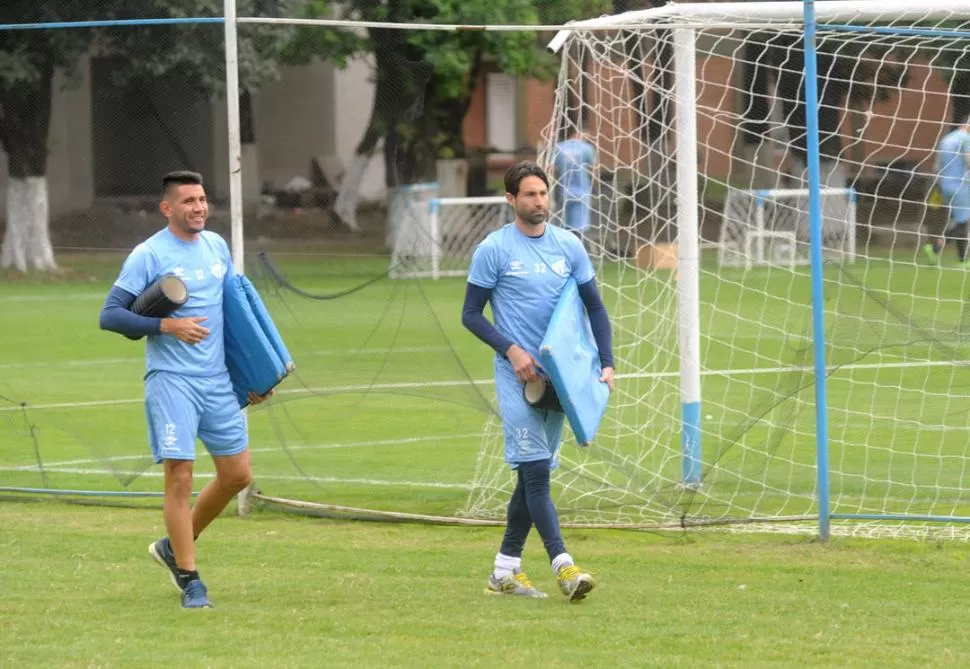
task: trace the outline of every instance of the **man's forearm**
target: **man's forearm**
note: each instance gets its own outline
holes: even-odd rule
[[[137,297],[116,286],[110,291],[100,314],[99,323],[101,329],[119,333],[129,338],[136,339],[161,332],[161,319],[141,316],[129,310],[131,305]]]
[[[599,351],[600,363],[602,367],[615,367],[612,349],[612,332],[607,312],[595,284],[595,279],[579,286],[579,291],[588,315],[591,329]]]
[[[487,344],[497,352],[503,356],[514,343],[499,332],[487,319],[482,312],[477,313],[467,314],[463,312],[462,322],[464,326],[483,342]]]

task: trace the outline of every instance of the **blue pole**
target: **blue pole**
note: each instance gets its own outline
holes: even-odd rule
[[[816,41],[816,24],[814,0],[803,0],[804,40],[804,59],[807,166],[808,174],[812,312],[813,316],[813,349],[815,366],[817,488],[820,541],[829,539],[830,525],[829,472],[828,458],[826,368],[824,332],[823,273],[820,184],[820,173]]]

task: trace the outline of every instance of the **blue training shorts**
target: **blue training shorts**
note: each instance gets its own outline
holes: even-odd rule
[[[567,229],[580,232],[585,232],[590,226],[590,205],[588,197],[580,199],[566,199],[563,206],[563,226]]]
[[[941,193],[946,204],[949,209],[949,216],[951,223],[951,227],[957,225],[964,224],[970,221],[970,187],[964,186],[954,190],[946,189],[941,189]]]
[[[196,377],[160,371],[151,373],[145,380],[145,406],[151,450],[156,465],[166,459],[179,460],[195,460],[195,438],[200,439],[212,456],[229,456],[243,452],[249,444],[245,421],[227,373],[213,377]]]
[[[523,384],[515,375],[510,363],[503,358],[496,357],[494,365],[497,397],[504,430],[504,461],[515,469],[519,463],[544,460],[549,462],[551,470],[557,468],[565,414],[554,411],[542,411],[534,409],[527,404],[523,396]]]

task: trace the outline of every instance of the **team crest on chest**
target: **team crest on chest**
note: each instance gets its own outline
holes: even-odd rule
[[[225,265],[221,262],[217,262],[210,266],[210,270],[212,274],[215,278],[220,279],[226,274],[227,269]]]

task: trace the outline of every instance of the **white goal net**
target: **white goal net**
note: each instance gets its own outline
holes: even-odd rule
[[[755,265],[776,264],[793,266],[809,264],[810,234],[809,189],[779,189],[745,190],[730,188],[725,197],[717,247],[719,265],[751,267]],[[820,190],[822,243],[823,257],[838,262],[854,262],[857,230],[855,217],[856,194],[853,189],[827,189]]]
[[[511,220],[512,211],[503,196],[468,197],[436,197],[431,187],[420,190],[409,190],[401,195],[402,202],[392,217],[393,222],[391,272],[393,278],[437,278],[452,276],[463,276],[467,273],[474,249],[487,235]]]
[[[970,327],[965,315],[968,275],[957,259],[957,239],[950,239],[938,263],[923,248],[945,230],[949,208],[926,205],[936,179],[937,144],[970,116],[970,20],[965,3],[817,2],[817,109],[806,105],[803,4],[774,2],[677,4],[574,24],[551,44],[562,56],[555,103],[540,160],[548,161],[557,141],[582,138],[595,148],[602,207],[587,238],[613,327],[618,383],[597,439],[585,450],[566,439],[555,479],[557,503],[565,522],[662,526],[718,524],[817,532],[822,501],[830,506],[833,533],[970,535],[970,489],[967,485]],[[481,444],[474,484],[463,513],[471,517],[501,518],[513,483],[502,460],[501,428],[493,419]],[[824,298],[815,312],[809,259],[808,152],[818,149]],[[817,404],[812,318],[824,317],[827,396]],[[806,120],[815,113],[820,142],[809,146]]]

